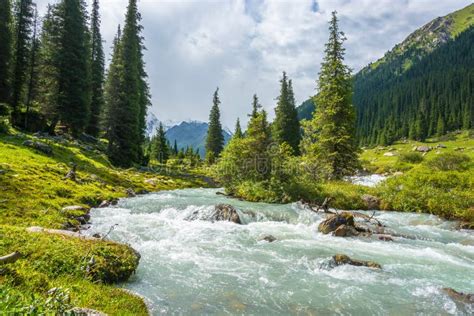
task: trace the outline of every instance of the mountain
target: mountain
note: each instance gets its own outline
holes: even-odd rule
[[[315,106],[313,101],[312,98],[310,98],[302,103],[301,105],[296,108],[297,110],[298,121],[299,119],[300,121],[304,119],[308,120],[312,118],[314,110],[315,110]]]
[[[205,145],[208,127],[208,123],[196,121],[184,121],[179,124],[171,127],[166,131],[166,136],[173,147],[175,139],[179,149],[183,148],[184,149],[191,145],[194,150],[199,149],[200,157],[205,157]],[[226,144],[230,139],[231,135],[228,129],[224,128],[223,130],[224,140]]]
[[[357,135],[361,144],[388,144],[397,139],[408,138],[422,140],[427,137],[443,134],[456,129],[466,129],[474,127],[474,3],[463,9],[433,20],[412,33],[404,41],[397,45],[380,59],[359,71],[354,77],[354,90],[353,103],[357,110]],[[302,118],[308,118],[311,106],[310,100],[306,100],[297,110]]]

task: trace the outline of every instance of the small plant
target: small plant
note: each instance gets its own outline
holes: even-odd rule
[[[420,153],[416,152],[405,152],[407,153],[403,153],[399,156],[398,161],[402,163],[408,163],[417,164],[422,162],[424,158],[423,157]]]
[[[467,170],[471,161],[470,157],[464,154],[451,152],[452,153],[444,153],[432,159],[427,162],[428,167],[434,168],[443,171],[460,171]]]

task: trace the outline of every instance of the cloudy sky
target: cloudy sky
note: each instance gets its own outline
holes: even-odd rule
[[[160,120],[207,120],[214,90],[218,86],[220,90],[222,122],[232,128],[237,117],[245,122],[250,111],[252,94],[257,93],[262,103],[272,117],[282,71],[286,71],[293,81],[297,102],[300,103],[315,93],[315,83],[327,37],[327,24],[331,11],[338,10],[342,30],[346,33],[347,63],[356,71],[370,62],[377,59],[417,28],[433,19],[469,5],[472,0],[227,0],[139,0],[146,47],[145,58],[153,102],[151,110]],[[101,0],[102,29],[107,55],[118,24],[122,24],[128,0]],[[47,4],[58,0],[37,0],[41,13]]]

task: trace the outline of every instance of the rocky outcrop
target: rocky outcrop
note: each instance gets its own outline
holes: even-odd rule
[[[381,265],[375,262],[371,261],[367,261],[352,259],[348,256],[343,254],[337,254],[332,257],[332,259],[337,266],[346,264],[356,266],[362,266],[371,268],[380,269],[382,268]]]
[[[318,231],[322,232],[324,234],[328,234],[335,231],[339,226],[344,225],[354,227],[354,218],[352,214],[348,212],[343,212],[339,214],[332,215],[318,225]]]
[[[211,218],[212,220],[221,221],[229,221],[238,224],[242,224],[241,220],[236,209],[231,205],[227,204],[219,204],[215,206],[215,211]]]
[[[462,303],[467,304],[474,304],[474,294],[470,294],[461,292],[459,292],[451,288],[443,288],[442,291],[448,295],[453,301]]]
[[[52,151],[52,147],[45,143],[37,141],[29,140],[27,140],[23,142],[23,146],[29,147],[39,151],[48,155],[52,154],[53,150]]]

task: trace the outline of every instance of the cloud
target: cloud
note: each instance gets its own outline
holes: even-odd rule
[[[165,120],[183,120],[188,119],[207,120],[215,87],[220,87],[222,121],[224,125],[232,127],[237,117],[245,122],[246,114],[250,111],[252,94],[256,92],[272,117],[282,71],[286,71],[293,80],[297,102],[301,102],[315,93],[315,84],[327,37],[327,23],[333,10],[338,10],[342,30],[346,33],[346,61],[355,71],[377,59],[416,29],[436,17],[444,15],[470,4],[471,0],[396,0],[229,0],[225,1],[209,0],[194,1],[152,0],[139,0],[139,9],[141,13],[146,47],[145,57],[153,101],[152,110],[158,118]],[[128,0],[101,0],[102,32],[106,42],[104,46],[108,53],[118,24],[123,22]],[[37,0],[43,13],[48,0]]]

